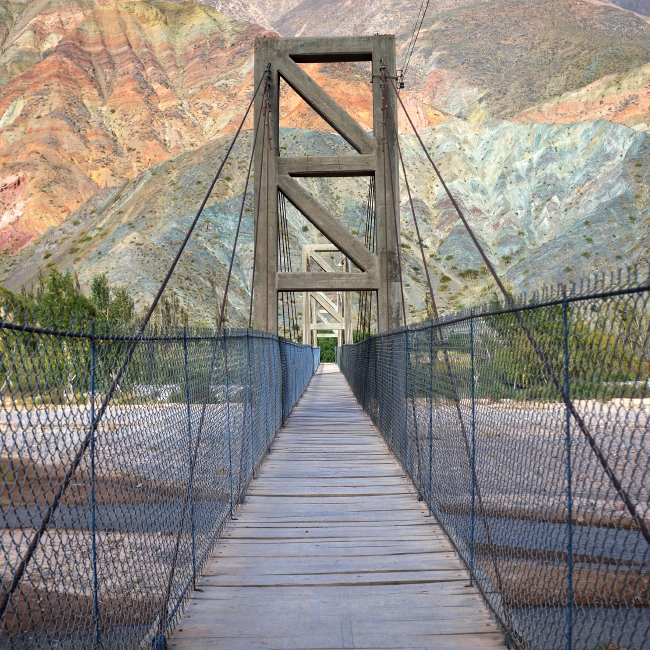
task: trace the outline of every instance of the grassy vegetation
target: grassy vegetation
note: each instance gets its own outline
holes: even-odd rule
[[[40,278],[36,287],[17,294],[0,287],[0,321],[60,332],[95,333],[101,336],[95,343],[96,391],[101,392],[111,380],[111,375],[125,357],[130,342],[106,340],[106,334],[134,334],[143,314],[136,314],[133,300],[124,288],[111,287],[105,274],[94,276],[88,295],[84,294],[75,275],[54,269]],[[30,333],[0,327],[0,394],[4,400],[10,399],[13,403],[62,404],[85,400],[91,389],[92,359],[90,338],[82,336]],[[154,345],[141,344],[120,385],[120,401],[146,400],[148,395],[134,394],[137,384],[160,385],[177,383],[178,367],[167,362],[168,347],[179,346],[179,336],[174,341],[158,342]],[[163,296],[151,324],[160,328],[187,326],[187,314],[171,291],[168,296]],[[149,397],[157,399],[153,392]]]
[[[573,399],[610,399],[614,397],[641,398],[648,394],[647,380],[650,369],[650,360],[646,343],[650,326],[650,320],[641,305],[636,304],[634,297],[624,297],[609,304],[598,302],[588,304],[574,303],[568,307],[566,350],[562,306],[547,307],[523,313],[524,321],[555,376],[563,386],[566,380],[565,352],[568,353],[568,380],[570,393]],[[497,395],[514,399],[559,400],[560,394],[552,379],[551,373],[514,315],[504,314],[486,318],[490,331],[486,339],[478,342],[481,372],[477,395],[493,398]]]
[[[335,349],[337,344],[337,338],[319,338],[318,342],[320,350],[320,358],[322,363],[334,363],[336,359]],[[333,331],[324,331],[321,333],[333,333]]]

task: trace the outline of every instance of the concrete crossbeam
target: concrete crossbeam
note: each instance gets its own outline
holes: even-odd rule
[[[280,157],[278,163],[278,171],[279,175],[286,174],[293,177],[340,177],[363,176],[373,176],[376,168],[376,154],[353,154],[351,155],[321,156],[298,156],[294,157],[284,156]]]
[[[315,63],[342,62],[372,61],[375,40],[374,36],[350,38],[346,37],[320,38],[300,37],[296,38],[278,39],[277,49],[284,54],[288,55],[292,60],[298,63]]]

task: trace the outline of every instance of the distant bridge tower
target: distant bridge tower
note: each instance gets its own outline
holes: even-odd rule
[[[337,345],[349,344],[353,343],[351,316],[351,301],[349,292],[337,292],[333,301],[324,291],[312,292],[304,291],[303,296],[303,343],[318,347],[318,338],[332,336],[337,338]],[[302,246],[302,270],[309,270],[310,265],[314,263],[323,272],[335,272],[329,261],[324,258],[323,253],[339,252],[333,244],[308,244]],[[349,262],[345,257],[341,263],[345,271],[349,271]],[[331,330],[335,333],[331,334],[319,333],[321,330]]]
[[[257,329],[278,333],[278,292],[355,291],[377,291],[378,317],[379,332],[402,325],[398,263],[399,235],[399,185],[396,141],[397,129],[391,116],[397,116],[396,95],[392,82],[384,83],[384,96],[391,108],[382,112],[382,69],[392,78],[396,77],[394,36],[377,35],[368,37],[334,38],[259,38],[255,45],[255,87],[262,80],[269,64],[270,68],[269,118],[270,134],[266,137],[260,127],[255,154],[256,259],[254,283],[254,324]],[[359,273],[278,272],[278,191],[344,255],[363,272]],[[376,255],[369,250],[294,179],[298,177],[346,177],[366,176],[375,178]],[[280,79],[284,81],[359,153],[348,155],[304,156],[279,156],[279,101]],[[300,68],[299,63],[372,61],[373,134],[369,134],[307,74]],[[260,91],[255,104],[255,125],[264,107],[264,97]],[[267,146],[263,140],[268,137],[271,143]],[[388,116],[384,125],[383,114]]]

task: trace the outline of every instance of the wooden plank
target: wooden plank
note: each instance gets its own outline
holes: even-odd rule
[[[282,648],[290,649],[355,648],[433,648],[459,650],[503,648],[503,638],[440,526],[430,514],[365,413],[359,408],[337,367],[326,364],[321,367],[274,442],[274,447],[210,558],[185,615],[168,645],[179,650]]]

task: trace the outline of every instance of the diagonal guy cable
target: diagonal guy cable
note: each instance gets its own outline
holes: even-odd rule
[[[258,117],[253,134],[253,144],[250,157],[242,200],[229,266],[223,296],[218,324],[218,330],[223,327],[228,294],[234,261],[240,232],[250,179],[251,173],[257,142],[258,131],[261,119],[264,113],[262,110]],[[265,92],[268,89],[270,77],[270,65],[268,65],[263,79],[266,79]]]
[[[497,584],[498,590],[501,596],[504,616],[507,627],[511,630],[515,629],[511,613],[505,596],[503,582],[492,539],[492,534],[489,526],[485,508],[483,504],[482,492],[477,481],[476,486],[476,492],[481,510],[484,514],[484,524]],[[468,462],[471,466],[471,456],[469,438],[465,425],[460,404],[460,398],[453,372],[445,339],[441,328],[436,328],[437,334],[440,340],[448,376],[460,426]],[[432,306],[436,320],[438,316],[436,304],[422,242],[407,175],[401,147],[398,138],[397,147],[407,189],[415,227],[423,263],[426,273]],[[393,114],[392,109],[389,105],[390,117],[397,130],[397,115]],[[382,73],[387,76],[385,68]],[[408,337],[408,328],[405,333]]]
[[[198,221],[242,129],[263,80],[262,77],[257,87],[243,117],[238,129],[187,233],[136,335],[133,339],[130,347],[122,364],[111,383],[94,420],[90,426],[45,514],[38,530],[32,537],[25,555],[18,566],[6,591],[0,601],[0,620],[5,617],[10,601],[35,553],[41,539],[48,527],[88,447],[92,438],[92,433],[97,427],[107,410],[109,404],[132,358],[137,345],[143,337],[144,332]]]
[[[158,647],[164,647],[164,635],[168,624],[167,611],[169,605],[180,547],[181,539],[187,513],[190,505],[191,493],[188,491],[183,507],[178,525],[171,569],[168,578],[166,591],[159,617],[158,628],[158,633],[154,640],[154,644]],[[236,231],[218,323],[218,329],[222,329],[230,281],[245,205],[251,170],[256,148],[258,129],[262,113],[259,114],[253,135],[253,143]],[[200,445],[203,437],[205,418],[215,364],[218,339],[214,339],[210,368],[198,429],[197,439],[191,459],[191,469],[195,465]],[[268,86],[268,65],[267,74],[261,79],[266,81],[265,90]],[[225,355],[225,331],[223,331],[223,347]]]
[[[646,521],[637,511],[636,506],[623,486],[621,481],[612,470],[606,457],[588,428],[552,367],[546,355],[528,327],[519,311],[513,311],[514,315],[563,400],[567,409],[577,424],[608,478],[623,501],[633,520],[637,525],[647,543],[650,545],[650,529]],[[501,292],[509,305],[514,307],[514,300],[504,285],[472,230],[458,204],[454,198],[422,140],[398,92],[397,95],[403,110],[423,150],[454,207]],[[395,82],[391,78],[391,82],[396,89]]]

